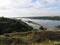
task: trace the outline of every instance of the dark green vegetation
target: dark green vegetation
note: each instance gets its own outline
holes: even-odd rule
[[[34,19],[38,19],[47,20],[60,20],[60,16],[44,16],[40,17],[21,17],[24,18]],[[17,18],[19,18],[18,16]]]
[[[24,22],[20,20],[7,18],[1,17],[0,18],[0,34],[7,33],[16,32],[20,32],[29,31],[33,29],[33,28]]]
[[[60,29],[60,25],[56,26],[55,27],[59,29]]]

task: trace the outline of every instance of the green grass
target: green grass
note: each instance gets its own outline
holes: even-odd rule
[[[0,45],[9,45],[6,43],[0,42]]]
[[[60,43],[59,42],[55,43],[53,41],[51,42],[45,42],[37,43],[25,44],[15,44],[18,45],[60,45]],[[0,41],[0,45],[15,45],[14,41],[12,44],[8,44],[1,42]]]

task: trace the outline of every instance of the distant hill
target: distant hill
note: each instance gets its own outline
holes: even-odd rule
[[[34,19],[38,19],[49,20],[60,20],[60,16],[40,16],[42,17],[38,16],[36,17],[16,17],[19,18],[25,18]]]

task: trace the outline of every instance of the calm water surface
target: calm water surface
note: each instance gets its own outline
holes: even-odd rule
[[[56,26],[59,25],[60,25],[60,21],[54,20],[44,20],[32,19],[24,19],[24,18],[21,20],[25,21],[29,21],[29,20],[39,24],[48,29],[58,29],[54,27]],[[40,26],[30,23],[25,22],[36,29],[38,29]]]

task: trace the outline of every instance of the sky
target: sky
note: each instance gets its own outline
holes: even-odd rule
[[[33,16],[60,16],[60,0],[0,0],[0,16],[9,17],[20,17]]]

